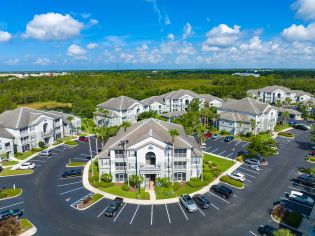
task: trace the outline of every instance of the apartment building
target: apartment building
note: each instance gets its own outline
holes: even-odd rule
[[[53,114],[62,117],[63,128],[63,132],[64,136],[70,136],[75,135],[81,132],[81,118],[72,114],[70,114],[58,111],[48,111],[49,114]]]

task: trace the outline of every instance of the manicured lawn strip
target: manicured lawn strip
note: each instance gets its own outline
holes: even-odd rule
[[[73,167],[84,166],[86,165],[86,162],[72,162],[70,163],[69,163],[65,166],[69,167]]]
[[[315,175],[315,167],[307,168],[301,167],[297,169],[300,171],[300,172],[310,174]]]
[[[27,219],[24,218],[20,219],[20,224],[21,228],[20,233],[22,233],[28,230],[29,228],[30,230],[33,226],[32,223]]]
[[[295,135],[291,133],[285,132],[279,132],[278,135],[286,137],[290,137],[291,138],[295,137]]]
[[[259,134],[260,139],[263,141],[267,141],[272,138],[270,134],[266,133],[262,134]]]
[[[5,168],[0,174],[0,176],[4,176],[17,175],[32,174],[33,172],[33,170],[11,170],[11,168]]]
[[[103,198],[103,195],[99,194],[94,194],[92,197],[92,203],[96,202],[97,201],[102,198]]]
[[[78,145],[75,141],[69,140],[64,143],[66,145],[73,146],[77,146]]]
[[[225,183],[229,184],[238,188],[243,188],[244,186],[245,185],[241,182],[231,178],[229,176],[225,175],[226,176],[222,176],[220,179],[220,181]]]
[[[100,187],[99,189],[105,192],[115,195],[127,198],[138,199],[149,199],[149,193],[145,192],[143,191],[145,190],[141,189],[140,194],[141,195],[138,195],[138,191],[134,192],[129,191],[125,191],[120,188],[122,187],[118,185],[114,185],[116,186],[106,188],[102,188]]]
[[[18,161],[5,161],[0,164],[3,166],[10,166],[18,164]]]
[[[6,189],[0,190],[0,199],[4,199],[17,196],[21,194],[22,190],[21,188],[17,188],[15,189]]]
[[[17,153],[16,152],[15,157],[20,160],[24,160],[34,154],[38,152],[39,151],[26,151],[28,152],[21,153]]]
[[[223,172],[225,171],[234,165],[234,162],[230,160],[228,160],[214,156],[207,154],[205,155],[204,156],[204,162],[206,162],[210,161],[217,166],[220,171]]]
[[[282,125],[276,125],[275,130],[277,132],[278,132],[291,127],[289,124],[284,124]]]

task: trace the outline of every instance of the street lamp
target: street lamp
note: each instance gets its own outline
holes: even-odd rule
[[[92,177],[94,177],[94,173],[93,158],[91,146],[90,135],[88,138],[89,144],[90,156],[92,167]]]

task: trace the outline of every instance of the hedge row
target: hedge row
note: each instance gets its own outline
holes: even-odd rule
[[[245,187],[243,186],[245,185],[241,182],[231,178],[229,176],[225,175],[226,176],[222,176],[220,179],[221,182],[224,182],[236,187],[241,188]]]

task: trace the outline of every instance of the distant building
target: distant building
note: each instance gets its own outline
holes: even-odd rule
[[[281,117],[284,112],[288,112],[289,114],[289,118],[291,118],[297,120],[301,120],[302,113],[296,110],[292,109],[279,107],[275,107],[275,108],[278,112],[278,119],[281,119]]]
[[[291,103],[295,103],[307,101],[313,98],[313,95],[309,93],[299,90],[292,90],[288,88],[282,86],[278,86],[277,85],[273,86],[268,86],[263,88],[251,90],[247,90],[247,94],[256,99],[265,103],[275,104],[277,101],[284,102],[289,99],[290,99]]]
[[[231,101],[223,104],[222,106],[217,109],[218,114],[220,115],[218,123],[218,127],[220,131],[224,130],[234,135],[250,133],[256,134],[261,132],[268,131],[274,131],[275,126],[277,122],[277,110],[273,107],[268,104],[263,103],[258,101],[251,98],[243,98],[245,99]],[[252,127],[252,122],[255,122],[255,128]]]
[[[174,157],[174,177],[175,181],[188,181],[193,177],[200,177],[202,168],[201,157],[202,153],[194,137],[187,135],[183,127],[179,125],[151,118],[134,124],[125,131],[122,127],[116,136],[110,138],[106,143],[102,153],[99,156],[99,171],[100,175],[107,173],[113,174],[113,182],[125,182],[128,172],[130,176],[134,174],[144,176],[145,180],[144,186],[148,186],[149,182],[154,180],[159,177],[172,177],[172,160]],[[174,145],[175,151],[173,156],[172,138],[169,133],[169,129],[177,129],[180,135],[176,137]]]
[[[257,78],[260,77],[260,74],[254,73],[245,73],[238,72],[231,74],[235,76],[240,76],[247,77],[252,76]]]
[[[10,158],[14,156],[14,143],[13,145],[14,136],[5,129],[6,128],[0,127],[0,160]]]

